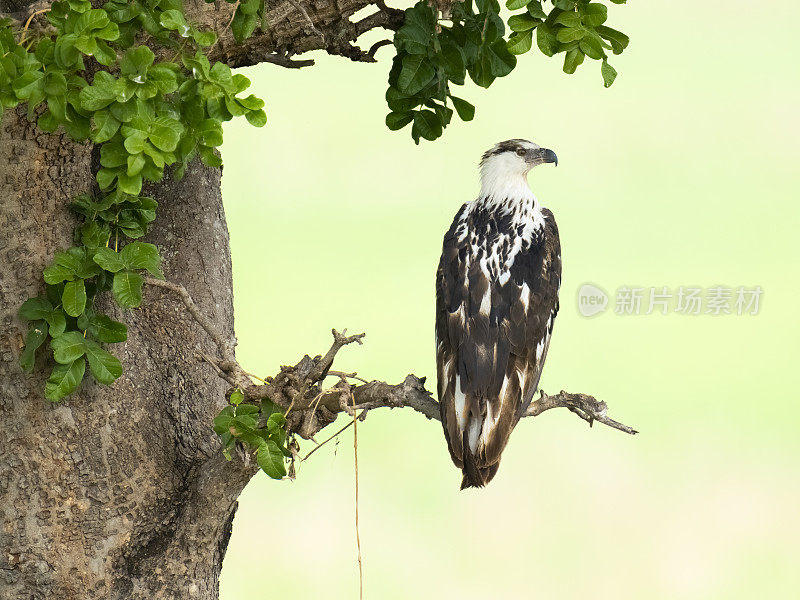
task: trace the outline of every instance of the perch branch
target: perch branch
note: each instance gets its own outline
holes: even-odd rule
[[[637,430],[612,419],[607,416],[608,407],[604,401],[599,401],[593,397],[585,394],[562,391],[554,395],[548,395],[540,389],[541,397],[531,404],[523,416],[537,416],[543,412],[555,408],[566,408],[588,422],[590,427],[596,421],[629,434],[638,434]]]
[[[357,385],[349,384],[350,379],[365,381],[354,374],[330,370],[338,353],[345,346],[356,343],[361,344],[365,334],[348,335],[333,329],[333,343],[325,354],[312,358],[307,355],[294,366],[283,366],[275,377],[265,379],[263,384],[253,384],[235,358],[233,347],[200,311],[183,285],[147,277],[146,284],[169,290],[177,294],[191,315],[219,347],[223,359],[215,359],[206,355],[201,356],[224,379],[233,386],[241,387],[246,400],[257,403],[268,400],[280,406],[287,414],[288,430],[308,439],[335,420],[337,414],[343,412],[352,415],[361,410],[360,420],[364,418],[367,411],[379,408],[410,408],[433,420],[441,420],[439,404],[425,387],[425,379],[410,374],[398,385],[375,380]],[[586,394],[562,392],[550,396],[542,391],[541,396],[530,405],[521,417],[534,417],[552,408],[566,408],[591,425],[596,421],[629,434],[637,434],[636,430],[608,417],[606,403]],[[340,377],[334,388],[324,389],[321,382],[328,376]]]

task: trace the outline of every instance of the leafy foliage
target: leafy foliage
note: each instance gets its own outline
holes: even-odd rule
[[[393,39],[397,51],[390,74],[386,100],[391,112],[386,116],[386,124],[392,131],[411,125],[411,135],[415,142],[439,139],[455,112],[464,121],[473,120],[475,110],[473,105],[452,93],[452,85],[464,85],[467,76],[480,87],[488,88],[497,78],[506,76],[515,68],[518,55],[528,52],[535,44],[546,57],[564,53],[563,71],[573,74],[586,57],[602,61],[601,72],[605,86],[611,86],[618,74],[608,62],[607,50],[619,55],[629,43],[626,35],[605,25],[607,14],[606,5],[588,0],[550,0],[550,12],[545,12],[543,0],[507,0],[506,7],[515,12],[506,21],[511,32],[506,39],[506,24],[500,16],[500,6],[497,0],[469,0],[454,5],[451,25],[444,25],[433,7],[423,0],[405,11],[405,22]],[[609,0],[615,4],[624,4],[627,0]]]
[[[84,219],[75,232],[75,247],[56,253],[53,261],[43,272],[47,295],[25,301],[19,312],[30,324],[20,366],[32,371],[37,350],[49,339],[55,365],[44,390],[47,399],[57,401],[77,390],[88,366],[95,381],[109,385],[123,373],[120,361],[101,346],[126,340],[127,326],[93,310],[99,293],[109,292],[122,308],[136,308],[142,303],[143,272],[163,279],[158,250],[154,245],[138,241],[156,217],[157,201],[141,195],[143,183],[161,181],[168,166],[179,179],[194,156],[213,168],[222,165],[216,148],[222,144],[222,123],[240,115],[256,126],[265,125],[264,102],[252,95],[241,96],[251,82],[219,61],[212,65],[205,53],[216,41],[216,34],[186,22],[180,0],[107,1],[97,9],[87,0],[61,0],[53,3],[47,16],[56,33],[26,41],[27,31],[15,33],[8,21],[0,21],[0,112],[27,102],[27,114],[43,131],[54,132],[60,128],[77,142],[87,140],[100,145],[100,167],[95,176],[100,193],[77,196],[70,206]],[[260,13],[263,2],[248,0],[237,3],[234,32],[239,40],[253,32],[251,17]],[[158,59],[154,50],[163,49],[169,60]]]
[[[251,82],[221,62],[211,63],[207,55],[217,36],[186,21],[180,0],[110,0],[99,5],[88,0],[57,0],[47,15],[55,33],[28,37],[28,31],[14,31],[9,21],[0,21],[0,112],[27,103],[27,115],[46,133],[61,129],[73,139],[100,145],[100,166],[96,173],[97,193],[78,195],[70,206],[83,219],[75,233],[75,246],[56,253],[52,263],[43,271],[46,295],[26,301],[19,313],[30,324],[20,363],[25,370],[33,370],[37,351],[49,340],[55,363],[44,394],[54,402],[77,390],[87,366],[96,381],[110,385],[122,373],[120,362],[101,346],[126,340],[126,326],[94,311],[97,295],[108,291],[123,309],[141,306],[144,273],[163,278],[157,247],[140,241],[156,216],[157,202],[141,193],[145,182],[159,182],[169,166],[173,176],[180,179],[195,156],[213,168],[222,165],[217,149],[223,142],[222,123],[240,115],[259,128],[267,122],[262,99],[244,94]],[[564,55],[563,71],[573,74],[587,57],[601,62],[601,74],[607,88],[618,75],[608,61],[608,53],[619,54],[628,46],[628,36],[606,25],[608,10],[604,0],[506,0],[506,8],[513,12],[504,22],[498,0],[467,0],[455,3],[447,23],[427,1],[422,0],[405,12],[405,21],[393,39],[397,52],[389,77],[387,126],[394,131],[410,125],[413,141],[438,139],[455,114],[465,122],[474,119],[475,106],[453,93],[453,86],[465,85],[467,77],[484,89],[514,70],[518,57],[536,47],[546,56]],[[231,404],[227,434],[256,448],[260,466],[272,476],[280,473],[277,457],[286,450],[276,439],[247,430],[246,405]],[[230,29],[240,42],[260,28],[266,30],[266,3],[262,0],[225,0],[236,7]],[[621,5],[627,0],[607,0]]]
[[[262,401],[260,407],[253,404],[243,402],[244,396],[240,389],[236,389],[231,394],[228,405],[214,418],[214,430],[221,438],[224,452],[230,459],[230,450],[238,440],[247,449],[256,452],[258,465],[267,475],[274,479],[280,479],[286,475],[285,459],[292,456],[286,446],[287,436],[285,416],[278,406],[268,400]]]

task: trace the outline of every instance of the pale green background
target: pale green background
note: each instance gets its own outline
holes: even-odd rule
[[[396,383],[410,372],[435,379],[433,344],[434,274],[444,233],[459,206],[477,195],[477,159],[490,144],[512,137],[529,138],[558,152],[561,166],[536,169],[530,179],[533,190],[558,219],[563,249],[562,303],[542,383],[544,389],[588,392],[608,401],[613,416],[642,430],[636,438],[599,426],[592,429],[565,410],[522,422],[512,437],[497,478],[484,490],[459,492],[460,475],[450,461],[439,425],[410,410],[376,411],[359,428],[360,503],[366,598],[377,599],[457,598],[776,599],[799,597],[800,581],[800,409],[798,405],[798,185],[800,81],[796,43],[800,6],[792,2],[657,0],[612,7],[610,23],[632,35],[629,50],[612,61],[621,74],[613,88],[604,90],[597,63],[586,64],[572,77],[562,74],[559,63],[534,52],[521,58],[517,71],[484,91],[469,84],[462,94],[478,106],[474,123],[455,122],[438,142],[414,146],[407,132],[391,133],[383,126],[385,85],[391,49],[382,49],[378,66],[319,55],[317,67],[293,72],[269,65],[245,70],[257,94],[266,99],[270,122],[263,130],[232,122],[226,132],[223,190],[232,238],[238,355],[247,368],[263,376],[329,346],[331,327],[367,332],[366,345],[344,349],[337,366]],[[352,429],[332,443],[299,468],[297,481],[273,482],[260,473],[243,494],[222,576],[222,598],[357,598]],[[765,291],[759,317],[579,316],[574,295],[584,281],[612,291],[620,286],[761,285]]]

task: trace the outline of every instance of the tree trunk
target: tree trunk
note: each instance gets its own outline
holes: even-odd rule
[[[66,135],[48,135],[36,129],[20,108],[4,114],[0,123],[0,364],[0,512],[0,599],[147,598],[218,598],[218,579],[238,496],[256,468],[223,458],[210,424],[225,402],[226,385],[198,355],[216,356],[217,348],[170,291],[146,286],[142,309],[123,311],[111,301],[100,299],[98,309],[128,324],[128,341],[116,348],[125,372],[110,388],[85,380],[78,392],[56,405],[43,398],[43,387],[52,364],[40,348],[34,374],[23,373],[18,363],[26,330],[16,313],[25,299],[43,293],[42,269],[51,262],[55,251],[69,248],[75,217],[67,207],[73,196],[90,191],[94,178],[92,145],[72,143]],[[167,279],[184,286],[215,329],[233,342],[232,290],[229,240],[220,193],[221,171],[194,163],[180,183],[170,179],[145,191],[159,202],[158,217],[147,240],[159,246]],[[357,26],[346,18],[370,3],[365,0],[303,1],[307,13],[298,12],[296,1],[269,3],[269,29],[237,47],[227,29],[234,6],[223,3],[186,2],[187,17],[221,34],[213,57],[234,66],[266,61],[295,67],[312,62],[293,63],[291,55],[316,47],[370,61],[350,41],[371,27],[386,27],[390,16],[396,23],[400,12],[388,10]],[[49,2],[0,1],[0,12],[22,21]]]
[[[0,532],[0,598],[216,598],[219,574],[238,494],[252,473],[236,461],[227,465],[218,452],[218,441],[209,424],[225,402],[226,384],[196,358],[199,351],[215,356],[216,348],[170,293],[146,287],[143,308],[124,312],[109,301],[102,309],[128,324],[129,336],[120,353],[126,373],[110,388],[85,381],[77,394],[54,406],[42,398],[47,372],[42,350],[33,376],[22,372],[18,363],[25,328],[15,314],[24,300],[43,291],[42,271],[57,250],[69,247],[73,220],[67,204],[74,195],[86,192],[92,181],[92,147],[39,132],[19,111],[4,116],[0,136],[0,257],[0,316],[3,326],[0,335],[0,491],[4,526]],[[168,279],[183,284],[218,330],[233,338],[231,269],[228,235],[220,192],[220,171],[196,163],[180,183],[169,180],[149,190],[160,204],[158,220],[148,240],[160,246]],[[223,486],[218,470],[225,469]]]

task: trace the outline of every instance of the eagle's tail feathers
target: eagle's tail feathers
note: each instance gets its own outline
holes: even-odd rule
[[[478,488],[483,487],[490,482],[497,472],[499,465],[499,459],[494,463],[486,466],[478,464],[473,448],[476,446],[475,440],[470,440],[470,432],[474,437],[480,429],[483,419],[473,415],[470,418],[471,427],[466,428],[463,432],[462,442],[463,454],[462,482],[461,487],[462,490],[469,487],[474,487]]]

